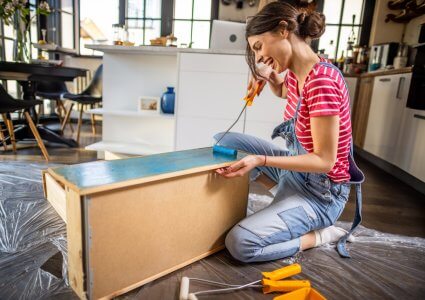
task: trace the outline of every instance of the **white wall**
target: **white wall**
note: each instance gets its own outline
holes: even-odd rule
[[[258,4],[250,8],[245,0],[244,4],[243,9],[238,9],[237,10],[235,2],[230,5],[223,5],[220,0],[219,11],[219,19],[221,20],[230,21],[241,22],[245,22],[247,17],[252,16],[256,14],[258,9]]]
[[[403,24],[393,22],[385,23],[385,19],[387,14],[396,14],[399,12],[394,10],[390,10],[387,6],[388,0],[376,0],[372,23],[370,36],[369,45],[370,46],[377,44],[392,42],[396,42],[398,43],[402,41],[402,36],[404,28]]]
[[[417,44],[418,42],[419,35],[420,31],[420,26],[425,23],[425,14],[421,16],[416,18],[410,21],[407,25],[405,34],[404,38],[404,42],[408,44],[408,45]]]
[[[412,44],[416,44],[418,39],[420,27],[425,21],[425,15],[412,19],[409,23],[405,24],[397,23],[391,21],[385,24],[385,19],[387,14],[397,14],[401,11],[395,10],[390,10],[387,6],[388,0],[376,0],[372,24],[371,29],[371,33],[369,42],[369,46],[376,44],[392,42],[396,42],[398,43],[402,41],[403,33],[404,31],[405,35],[403,41],[410,45]]]

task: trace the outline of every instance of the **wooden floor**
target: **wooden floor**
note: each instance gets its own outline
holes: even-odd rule
[[[425,195],[421,194],[389,174],[385,172],[366,161],[359,158],[356,161],[365,174],[366,180],[362,187],[363,191],[363,225],[380,231],[405,235],[425,237]],[[70,148],[62,146],[50,146],[47,148],[52,162],[57,163],[72,164],[96,160],[96,152],[92,151],[84,150],[84,147],[101,139],[101,126],[97,126],[97,134],[93,136],[90,125],[84,123],[80,139],[80,148]],[[25,144],[23,149],[19,149],[15,155],[10,151],[0,150],[0,160],[13,160],[35,162],[43,162],[44,160],[39,149]],[[355,203],[354,192],[352,192],[349,201],[343,214],[340,220],[347,221],[352,221],[354,215]],[[75,136],[71,132],[68,127],[64,135],[67,137]]]
[[[421,299],[425,291],[423,282],[424,274],[423,246],[400,246],[387,242],[388,236],[378,237],[363,237],[367,242],[359,242],[349,250],[353,257],[353,265],[349,266],[346,260],[341,260],[334,249],[322,247],[299,253],[294,257],[284,260],[285,264],[302,261],[304,277],[298,279],[311,279],[318,290],[330,299]],[[380,231],[413,236],[425,237],[425,196],[367,162],[359,159],[358,164],[367,177],[363,187],[363,225]],[[180,281],[182,276],[196,277],[225,282],[250,282],[258,279],[258,275],[263,271],[276,269],[282,266],[282,260],[271,262],[251,264],[243,264],[234,260],[227,251],[222,251],[134,290],[118,298],[126,300],[141,299],[178,299]],[[71,164],[96,160],[96,152],[84,150],[85,146],[101,139],[101,126],[97,126],[97,136],[92,135],[90,125],[83,125],[80,147],[76,149],[50,145],[48,149],[52,163]],[[0,161],[13,160],[31,162],[45,162],[39,149],[27,144],[21,146],[17,153],[0,151]],[[203,297],[203,299],[271,299],[277,294],[263,295],[259,290],[248,290],[236,293]],[[58,252],[42,265],[41,269],[56,276],[62,284],[62,253]],[[352,194],[341,219],[350,222],[354,213],[354,195]],[[77,299],[69,287],[63,287],[61,299]],[[194,286],[190,290],[208,289],[204,286]],[[72,133],[68,128],[64,136],[71,137]],[[32,280],[26,285],[40,286]]]
[[[95,151],[84,150],[84,147],[101,140],[101,125],[96,125],[96,135],[93,135],[91,129],[91,125],[87,124],[83,124],[80,136],[80,148],[70,148],[66,146],[59,145],[45,144],[50,157],[50,162],[65,164],[73,164],[97,160],[97,155]],[[4,152],[3,147],[0,147],[0,161],[3,160],[29,161],[34,162],[45,162],[40,150],[35,143],[25,141],[18,143],[18,150],[16,154],[11,151]],[[74,134],[70,129],[67,125],[64,135],[67,138],[71,138],[76,139],[76,124],[73,124],[73,128],[75,129]],[[10,150],[12,145],[7,145]]]

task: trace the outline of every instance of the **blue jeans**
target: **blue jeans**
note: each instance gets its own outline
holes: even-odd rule
[[[294,255],[300,250],[300,237],[313,230],[333,225],[341,214],[348,199],[351,185],[347,183],[334,183],[328,179],[327,174],[294,172],[271,167],[258,167],[253,173],[262,172],[278,184],[278,191],[271,205],[260,211],[255,213],[244,219],[232,228],[225,240],[226,246],[233,257],[244,262],[254,262],[274,260]],[[280,156],[297,155],[290,150],[284,150],[273,144],[262,139],[244,134],[230,132],[220,140],[220,145],[254,154],[272,156]],[[219,133],[213,137],[218,140],[224,133]]]

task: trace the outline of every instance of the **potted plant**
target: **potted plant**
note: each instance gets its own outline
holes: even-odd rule
[[[41,14],[47,16],[50,12],[50,7],[46,1],[41,1],[35,12],[35,15],[31,18],[29,18],[30,13],[30,9],[27,4],[28,0],[0,0],[0,17],[6,25],[13,25],[15,34],[14,58],[16,61],[25,62],[29,61],[30,57],[30,45],[29,30],[32,19]]]

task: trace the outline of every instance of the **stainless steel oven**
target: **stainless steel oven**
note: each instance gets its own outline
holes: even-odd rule
[[[414,50],[416,51],[413,63],[412,76],[407,103],[407,107],[414,109],[425,110],[425,45],[418,45]]]

